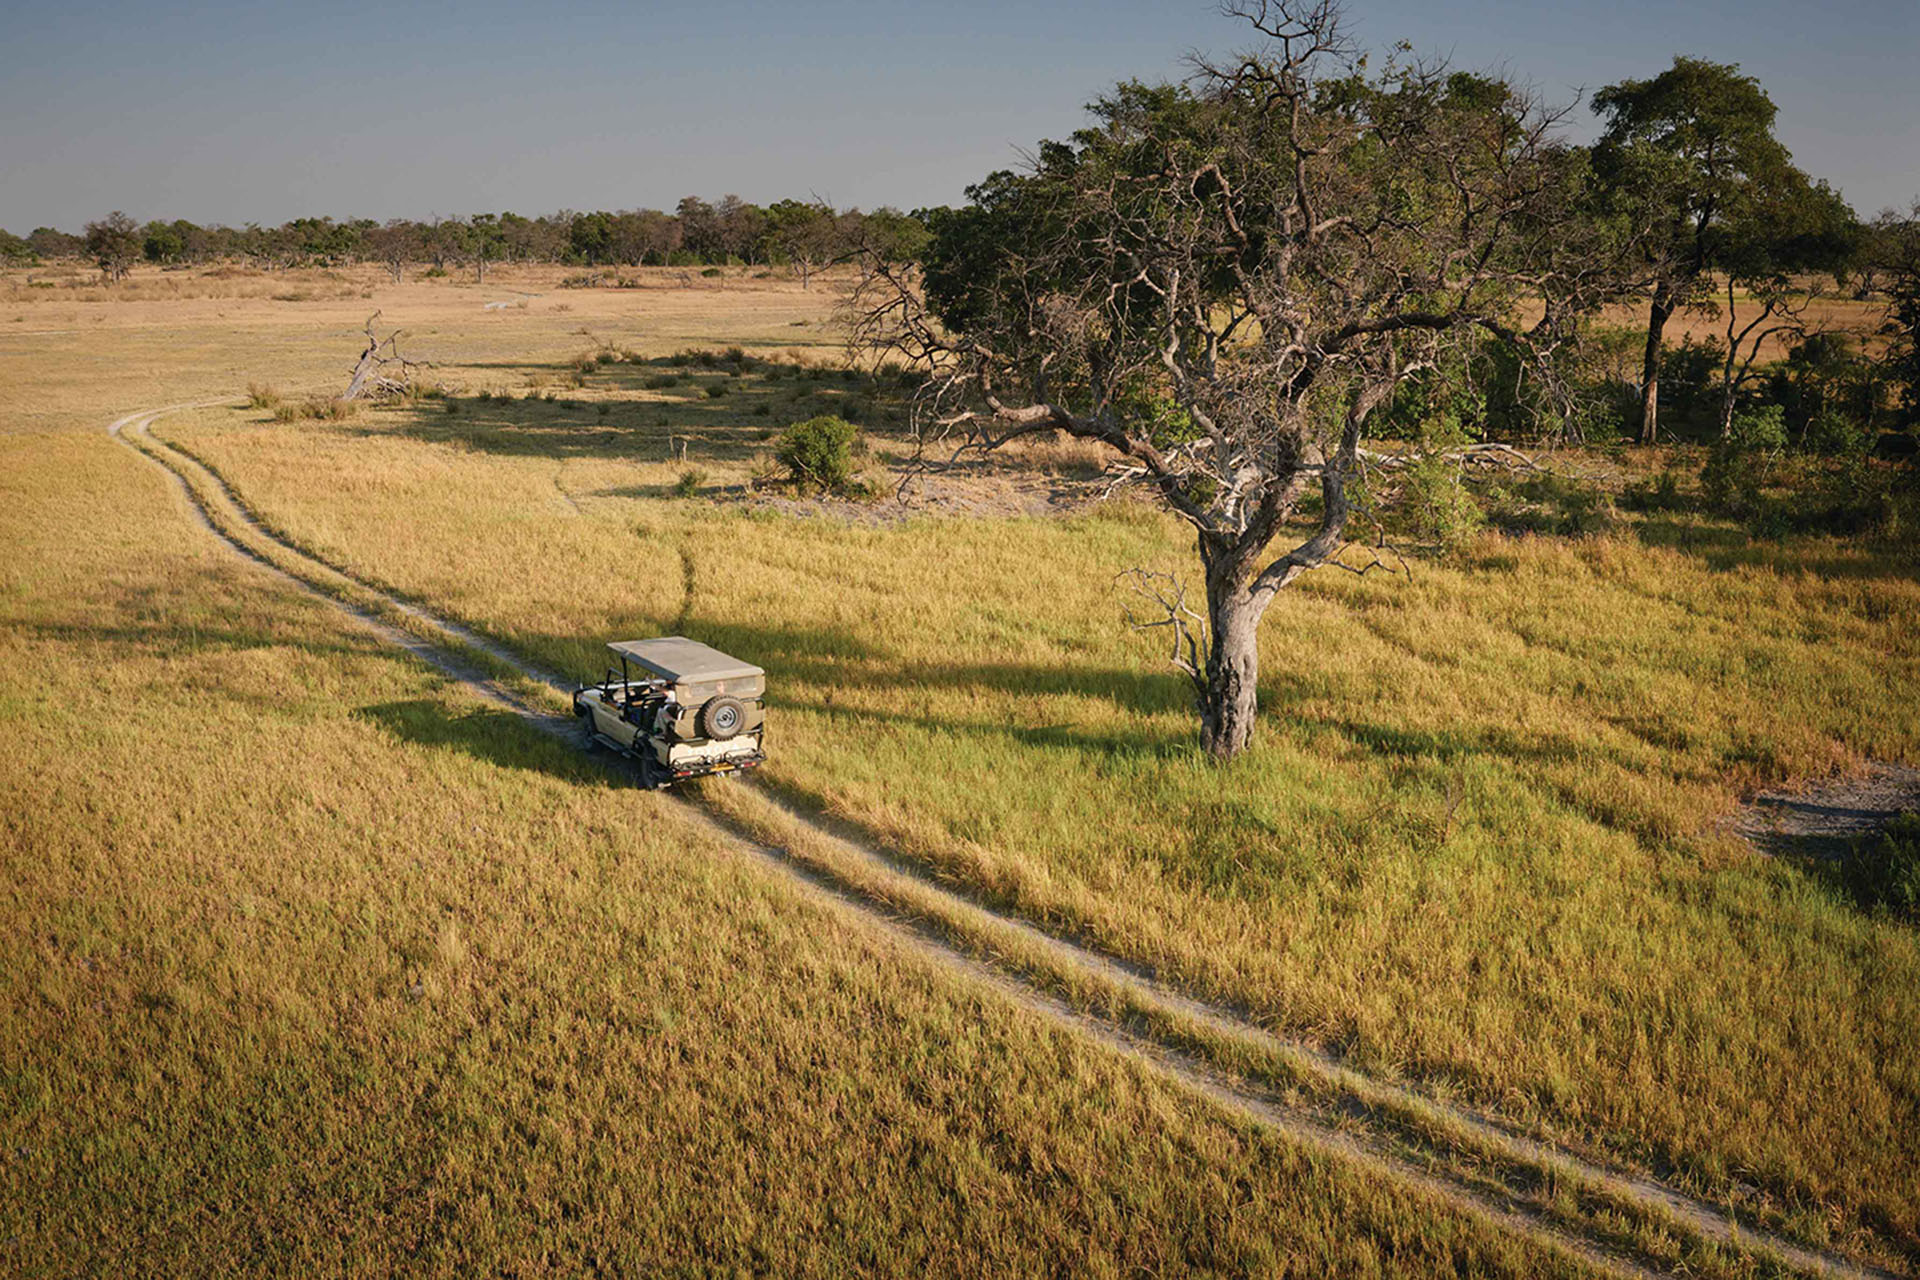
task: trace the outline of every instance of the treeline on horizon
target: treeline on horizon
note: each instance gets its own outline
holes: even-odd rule
[[[165,266],[243,259],[268,269],[370,263],[385,265],[397,280],[409,265],[471,268],[481,277],[493,262],[526,262],[602,266],[793,265],[803,276],[857,250],[905,261],[918,258],[927,240],[930,211],[837,209],[824,201],[784,199],[762,207],[730,194],[715,202],[689,195],[671,213],[656,209],[578,212],[569,210],[533,217],[508,212],[385,221],[303,216],[277,227],[200,225],[184,219],[141,223],[118,210],[74,233],[42,226],[23,237],[0,229],[0,258],[18,262],[89,258],[114,280],[139,261]]]

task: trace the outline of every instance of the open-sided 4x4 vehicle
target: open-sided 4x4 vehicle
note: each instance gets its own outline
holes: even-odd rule
[[[586,722],[589,744],[612,748],[638,760],[643,785],[662,788],[687,779],[754,768],[763,762],[764,670],[682,636],[610,643],[609,650],[619,661],[598,685],[584,685],[573,693],[574,713]]]

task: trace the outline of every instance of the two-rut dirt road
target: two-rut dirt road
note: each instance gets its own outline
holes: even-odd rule
[[[1360,1073],[1314,1046],[1278,1036],[1233,1012],[1180,993],[1134,967],[957,892],[900,858],[758,789],[774,816],[803,838],[775,844],[691,797],[662,797],[676,815],[717,835],[728,848],[828,899],[849,926],[882,934],[903,950],[1136,1061],[1157,1076],[1236,1114],[1615,1275],[1677,1274],[1698,1268],[1666,1248],[1650,1254],[1629,1229],[1561,1208],[1570,1199],[1599,1206],[1606,1220],[1636,1220],[1657,1235],[1704,1243],[1727,1254],[1759,1253],[1800,1271],[1843,1277],[1893,1274],[1736,1220],[1727,1209],[1646,1177],[1514,1131],[1481,1114]],[[138,411],[112,422],[108,434],[170,476],[196,522],[228,549],[303,591],[337,606],[383,639],[547,734],[578,743],[575,723],[479,669],[475,654],[537,686],[567,692],[572,686],[508,648],[318,557],[270,529],[218,472],[148,430],[164,414],[228,401]],[[1285,1101],[1273,1090],[1229,1074],[1207,1060],[1209,1048],[1270,1063],[1309,1101]]]

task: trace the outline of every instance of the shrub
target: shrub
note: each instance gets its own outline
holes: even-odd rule
[[[646,378],[643,383],[644,388],[652,390],[658,390],[670,388],[678,385],[682,380],[679,375],[669,374],[657,374]]]
[[[1671,467],[1666,467],[1649,483],[1633,483],[1622,492],[1622,504],[1631,510],[1643,512],[1676,512],[1686,508],[1687,502],[1680,488],[1680,474]]]
[[[1686,425],[1700,431],[1715,419],[1719,403],[1718,381],[1725,355],[1725,346],[1712,337],[1697,341],[1687,334],[1678,345],[1667,347],[1662,356],[1660,374],[1660,425],[1669,431]]]
[[[281,404],[282,398],[276,390],[268,385],[249,382],[248,387],[248,400],[250,407],[261,409],[275,409]]]
[[[312,420],[342,421],[352,417],[358,412],[359,407],[357,403],[342,399],[331,399],[315,397],[305,401],[300,408],[299,416]]]
[[[438,266],[434,266],[422,273],[423,278],[437,279],[447,277],[449,273],[443,268]]]
[[[1456,415],[1448,411],[1422,424],[1417,442],[1418,456],[1405,471],[1397,503],[1399,518],[1415,538],[1448,553],[1471,539],[1485,521],[1484,513],[1464,486],[1461,463],[1446,454],[1469,441]]]
[[[714,278],[722,276],[724,274],[722,269],[718,267],[707,267],[700,272],[701,276],[707,278]]]
[[[492,390],[488,389],[482,389],[477,396],[478,400],[484,403],[489,402],[494,398],[494,394]]]
[[[727,395],[729,389],[726,383],[717,383],[705,386],[705,395],[710,399],[719,399]]]
[[[1804,438],[1806,448],[1815,453],[1845,458],[1866,454],[1870,443],[1868,434],[1861,424],[1848,415],[1832,410],[1824,410],[1809,421]]]
[[[445,402],[444,406],[445,412],[449,415],[457,415],[460,411],[460,405],[458,401],[452,398],[448,398]]]
[[[289,423],[297,420],[301,415],[300,407],[287,403],[281,403],[273,409],[273,420],[284,423]]]
[[[678,496],[684,498],[695,496],[707,479],[707,472],[697,467],[689,467],[680,474],[673,488],[674,493]]]
[[[1850,873],[1856,895],[1867,905],[1884,907],[1894,914],[1909,920],[1920,921],[1920,813],[1909,811],[1898,815],[1873,839],[1856,845],[1850,867]]]
[[[1486,519],[1462,482],[1458,465],[1441,456],[1429,453],[1407,469],[1401,496],[1401,504],[1409,527],[1415,536],[1445,552],[1455,550],[1474,535]]]
[[[1735,414],[1729,434],[1714,445],[1700,474],[1701,490],[1709,506],[1733,517],[1757,514],[1761,504],[1761,489],[1787,440],[1783,412],[1776,404]]]
[[[819,416],[791,425],[782,433],[775,450],[775,457],[788,471],[792,480],[803,489],[816,488],[831,492],[842,492],[848,489],[855,475],[854,449],[859,430],[852,424],[836,416]]]
[[[609,403],[603,402],[597,405],[596,410],[599,417],[607,417],[610,413],[613,406]]]

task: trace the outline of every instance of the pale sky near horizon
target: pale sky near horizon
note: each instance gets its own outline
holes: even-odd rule
[[[140,3],[135,0],[73,0],[58,7],[0,0],[0,226],[21,235],[42,224],[73,230],[115,208],[146,219],[276,224],[301,215],[420,217],[481,211],[672,207],[682,195],[736,193],[756,202],[814,194],[846,206],[958,203],[967,184],[1082,123],[1082,105],[1121,78],[1181,78],[1189,50],[1224,52],[1247,44],[1246,30],[1203,0],[922,4],[917,0],[710,4],[592,2],[421,4]],[[1579,5],[1517,0],[1349,0],[1349,24],[1376,51],[1402,39],[1468,68],[1505,70],[1559,101],[1581,98],[1573,132],[1593,132],[1583,95],[1618,78],[1652,76],[1680,53],[1742,64],[1779,105],[1778,131],[1804,169],[1837,185],[1863,215],[1920,197],[1920,0],[1831,0],[1822,11],[1786,0],[1634,0]]]

